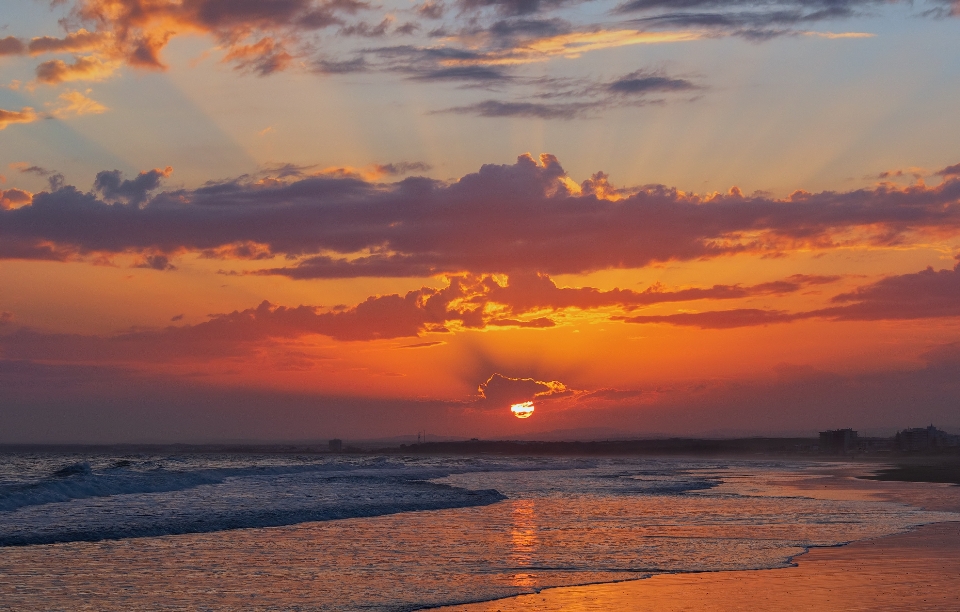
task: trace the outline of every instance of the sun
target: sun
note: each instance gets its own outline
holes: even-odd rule
[[[522,419],[530,418],[534,411],[534,405],[532,401],[529,401],[511,405],[511,411],[515,417]]]

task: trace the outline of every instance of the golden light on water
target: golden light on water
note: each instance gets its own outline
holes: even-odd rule
[[[515,417],[522,419],[529,418],[534,413],[534,406],[532,401],[529,401],[511,405],[511,411]]]

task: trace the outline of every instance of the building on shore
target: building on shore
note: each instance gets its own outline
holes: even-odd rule
[[[328,444],[330,452],[339,453],[343,451],[343,443],[341,439],[331,439]]]
[[[858,434],[855,430],[847,428],[819,432],[819,449],[821,453],[834,454],[843,454],[849,452],[855,451],[857,447]]]
[[[948,434],[932,425],[925,428],[914,428],[902,430],[895,435],[895,447],[902,452],[925,452],[943,450],[960,446],[960,436]]]

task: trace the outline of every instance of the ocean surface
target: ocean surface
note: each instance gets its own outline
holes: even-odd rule
[[[783,567],[810,546],[829,546],[899,532],[917,525],[960,518],[952,513],[932,512],[836,489],[836,477],[828,492],[815,486],[826,468],[824,463],[633,458],[385,457],[330,455],[55,453],[0,454],[0,605],[19,610],[136,609],[406,611],[533,592],[546,587],[635,579],[663,572],[688,572]]]

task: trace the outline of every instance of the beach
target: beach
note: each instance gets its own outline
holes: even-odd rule
[[[729,571],[657,575],[646,579],[607,584],[557,588],[498,601],[440,608],[443,612],[590,611],[725,612],[735,610],[766,611],[881,610],[960,611],[960,521],[925,525],[904,533],[853,542],[844,546],[817,548],[794,558],[795,567],[746,571]],[[894,500],[932,510],[957,511],[960,507],[960,486],[931,483],[883,482],[849,479],[858,469],[837,470],[835,479],[807,485],[823,490],[859,491],[878,499]]]
[[[870,609],[956,609],[960,539],[960,486],[865,480],[878,464],[767,459],[512,457],[471,458],[285,457],[258,455],[180,455],[124,456],[109,454],[7,456],[0,508],[0,607],[18,610],[284,610],[405,612],[430,609],[482,612],[513,610],[650,610],[859,609],[831,600],[841,595]]]
[[[876,610],[953,611],[960,609],[960,523],[943,523],[920,527],[914,531],[832,548],[816,549],[796,559],[797,567],[767,570],[658,575],[647,579],[617,583],[553,589],[500,601],[442,608],[443,612],[582,611],[600,611],[719,612],[737,610],[770,611]]]

